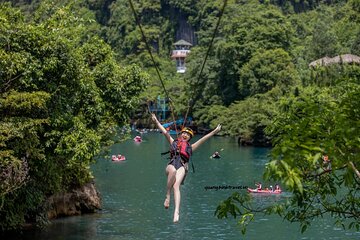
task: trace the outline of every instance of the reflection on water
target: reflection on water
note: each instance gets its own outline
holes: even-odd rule
[[[68,240],[93,239],[109,240],[117,239],[242,239],[240,230],[233,218],[219,220],[214,216],[214,212],[220,201],[225,199],[234,191],[230,187],[254,187],[255,182],[261,180],[264,165],[267,161],[268,148],[238,147],[233,139],[229,138],[217,137],[212,138],[194,153],[193,160],[195,167],[195,173],[190,172],[182,188],[180,218],[180,223],[172,224],[173,200],[168,211],[163,208],[166,179],[164,170],[167,162],[166,157],[161,157],[160,153],[168,150],[168,145],[164,137],[158,133],[143,134],[143,143],[135,143],[131,140],[113,146],[111,154],[122,154],[126,156],[127,161],[114,163],[110,160],[100,159],[93,167],[97,187],[102,194],[103,208],[99,213],[55,220],[50,227],[41,232],[28,232],[19,237],[10,239],[64,239]],[[299,225],[286,222],[276,216],[267,216],[257,215],[254,223],[248,227],[245,239],[254,239],[258,240],[267,239],[360,239],[360,233],[348,232],[333,226],[331,221],[327,218],[314,221],[313,225],[303,236],[299,231]],[[286,193],[280,195],[270,196],[254,196],[254,204],[261,206],[277,201],[281,201],[290,195]],[[221,150],[221,159],[210,158],[212,153]],[[263,183],[268,186],[275,183]]]

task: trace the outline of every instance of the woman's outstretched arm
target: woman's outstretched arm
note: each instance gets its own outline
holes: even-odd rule
[[[156,117],[156,115],[152,113],[151,116],[152,114],[152,119],[156,124],[158,128],[165,136],[169,142],[171,145],[174,140],[167,131],[158,120]]]
[[[203,143],[211,137],[217,133],[221,130],[221,125],[219,124],[215,129],[206,135],[201,138],[196,142],[193,145],[192,143],[192,148],[193,152],[195,150]]]

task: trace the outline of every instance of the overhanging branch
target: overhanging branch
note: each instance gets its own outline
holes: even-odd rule
[[[349,162],[349,163],[352,168],[359,179],[360,179],[360,173],[358,169],[357,169],[352,161]]]

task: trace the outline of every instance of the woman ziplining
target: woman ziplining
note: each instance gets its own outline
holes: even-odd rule
[[[153,113],[149,110],[153,120],[164,135],[170,144],[170,161],[166,167],[167,185],[166,197],[164,203],[164,208],[169,209],[170,201],[171,189],[174,193],[174,204],[175,202],[174,216],[173,220],[175,223],[179,221],[180,201],[180,185],[183,184],[185,178],[188,171],[188,164],[193,151],[194,151],[203,143],[222,129],[220,124],[212,131],[198,140],[193,144],[190,145],[189,141],[194,135],[193,131],[189,128],[184,128],[188,113],[195,103],[200,97],[200,93],[197,93],[188,108],[184,120],[183,127],[178,138],[175,141],[161,124]],[[165,96],[169,99],[169,103],[173,120],[175,122],[174,107],[161,77],[160,72],[155,61],[141,25],[131,0],[129,0],[129,4],[134,15],[135,20],[139,28],[147,50],[148,51],[159,79],[164,90]],[[200,81],[205,64],[211,48],[223,14],[228,0],[224,0],[216,26],[208,49],[207,51],[197,80]],[[175,125],[175,129],[177,133],[176,124]]]
[[[156,124],[159,130],[164,134],[170,145],[170,160],[166,168],[167,182],[167,186],[166,195],[164,203],[165,210],[169,208],[171,196],[171,190],[173,190],[174,200],[174,211],[173,222],[175,223],[179,221],[180,205],[181,198],[180,189],[180,185],[184,183],[185,178],[188,172],[188,164],[190,160],[193,151],[194,151],[202,144],[211,137],[217,133],[222,129],[220,124],[212,131],[198,140],[194,143],[190,145],[189,142],[194,135],[193,131],[189,128],[185,127],[181,130],[180,138],[179,136],[175,141],[169,133],[161,124],[157,119],[155,114],[152,114],[152,119]]]

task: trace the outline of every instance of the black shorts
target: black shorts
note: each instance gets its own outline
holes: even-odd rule
[[[188,162],[184,162],[179,156],[179,158],[175,158],[169,161],[168,165],[173,165],[177,171],[180,167],[184,167],[185,171],[185,175],[183,179],[181,184],[183,185],[188,172]]]

